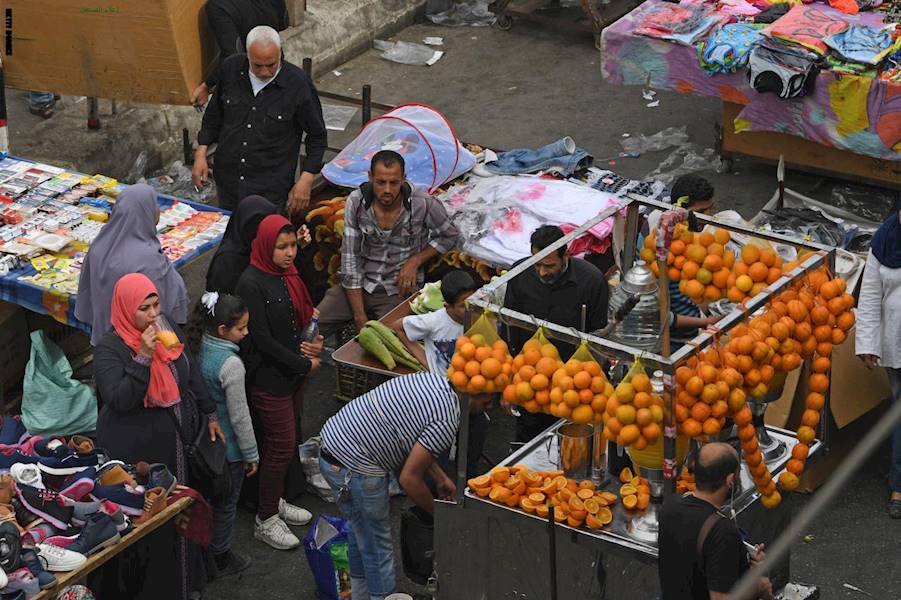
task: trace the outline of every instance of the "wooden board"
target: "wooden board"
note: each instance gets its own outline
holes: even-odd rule
[[[723,102],[721,155],[728,158],[734,155],[742,155],[777,164],[780,155],[784,156],[787,167],[824,175],[901,189],[901,161],[889,161],[864,156],[824,145],[787,134],[768,132],[750,132],[734,133],[734,121],[743,107],[738,104]]]
[[[403,365],[397,365],[393,371],[386,369],[384,365],[359,345],[358,338],[354,337],[334,352],[332,356],[333,360],[346,366],[363,370],[391,377],[416,373],[411,369]],[[379,321],[389,326],[396,320],[413,314],[410,305],[410,299],[404,301],[384,316]]]
[[[57,579],[57,584],[53,587],[42,591],[32,600],[50,600],[69,585],[76,584],[90,573],[99,568],[111,559],[170,520],[190,506],[193,501],[191,497],[183,497],[176,501],[150,520],[136,527],[118,543],[88,557],[87,562],[77,569],[66,573],[53,573]]]

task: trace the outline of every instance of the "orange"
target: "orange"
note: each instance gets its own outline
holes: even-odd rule
[[[645,426],[641,429],[643,437],[649,442],[651,443],[655,442],[659,438],[662,433],[661,427],[656,423],[652,422]]]
[[[704,231],[698,235],[698,243],[705,248],[711,245],[715,240],[715,236],[711,233],[707,231]]]
[[[465,364],[464,372],[467,376],[471,378],[477,375],[481,375],[481,367],[479,363],[473,360],[471,360]]]
[[[748,423],[741,426],[740,425],[737,431],[738,436],[741,441],[746,441],[756,436],[756,430],[752,424]]]
[[[502,366],[500,361],[492,357],[489,357],[481,362],[480,370],[482,375],[487,379],[493,379],[501,374]]]
[[[575,388],[579,390],[583,390],[589,388],[592,382],[592,378],[590,374],[585,371],[580,371],[573,376],[573,384]]]
[[[687,418],[681,425],[681,432],[690,437],[696,437],[702,434],[702,428],[701,423],[691,418]]]
[[[635,422],[641,427],[650,424],[653,420],[652,414],[649,408],[641,408],[636,411]]]
[[[778,491],[774,491],[771,495],[766,495],[761,497],[761,503],[764,507],[768,509],[772,509],[778,507],[781,502],[781,496]]]
[[[797,475],[802,473],[804,469],[804,462],[800,460],[794,459],[790,459],[786,465],[786,470]]]
[[[845,312],[838,316],[836,323],[839,329],[846,332],[855,325],[855,314],[851,312]]]
[[[555,521],[561,523],[567,520],[567,513],[564,508],[560,506],[556,506],[554,509],[554,517]]]
[[[730,241],[731,237],[729,231],[724,229],[716,229],[714,232],[714,238],[716,242],[722,245],[726,245]]]
[[[541,406],[546,406],[550,404],[550,395],[549,390],[546,389],[535,392],[534,401]]]
[[[760,256],[759,260],[767,267],[773,267],[776,263],[777,254],[771,249],[767,248],[760,249]]]
[[[538,373],[543,375],[548,378],[551,378],[554,374],[558,367],[558,361],[553,358],[544,356],[535,364],[535,369]]]
[[[530,514],[536,511],[536,506],[531,502],[530,498],[524,497],[519,500],[519,505],[521,509]]]
[[[715,273],[722,269],[723,265],[722,257],[715,254],[708,254],[704,260],[703,267],[712,273]]]
[[[642,493],[637,496],[637,510],[643,510],[647,509],[650,503],[650,494]]]
[[[516,394],[517,398],[521,403],[526,402],[530,400],[534,397],[534,390],[529,383],[525,382],[521,382],[516,385]]]
[[[480,363],[490,357],[492,352],[491,348],[484,346],[478,346],[474,356],[474,360],[480,362]]]
[[[588,405],[582,405],[578,406],[572,410],[571,416],[569,418],[574,422],[583,424],[592,422],[594,417],[594,410]]]
[[[555,346],[551,343],[547,343],[540,346],[539,350],[543,358],[550,358],[555,361],[559,360],[559,352]]]
[[[813,373],[808,380],[809,389],[814,392],[820,393],[824,393],[828,390],[829,384],[829,380],[828,376],[821,373]]]
[[[820,415],[819,411],[812,410],[807,408],[802,415],[801,424],[809,427],[814,428],[819,424],[820,419]]]
[[[583,523],[583,519],[578,519],[571,515],[567,517],[567,524],[571,527],[576,528],[580,527]]]
[[[685,254],[690,261],[700,264],[703,262],[707,255],[705,247],[698,244],[688,244]]]
[[[845,333],[842,329],[838,328],[834,328],[831,333],[831,341],[833,345],[839,345],[843,343],[847,337]]]
[[[756,283],[764,282],[768,276],[769,270],[762,262],[755,262],[749,266],[748,274],[752,280]]]
[[[473,489],[480,489],[490,487],[492,483],[492,476],[486,475],[481,475],[468,481],[469,487]]]
[[[823,394],[815,392],[808,393],[806,400],[806,407],[809,409],[818,411],[822,409],[825,403],[825,398]]]
[[[703,422],[702,426],[702,430],[705,435],[712,436],[718,434],[721,428],[719,420],[713,417],[711,417]]]
[[[581,361],[575,359],[571,359],[566,362],[564,366],[566,370],[567,375],[571,377],[575,376],[578,372],[582,370],[582,366]]]
[[[777,267],[770,267],[768,273],[765,283],[770,284],[774,283],[779,280],[782,276],[782,270]]]
[[[695,278],[700,267],[698,263],[691,260],[687,260],[682,267],[682,280],[690,280]]]
[[[808,457],[809,453],[809,446],[799,443],[794,446],[792,450],[792,458],[803,461]]]
[[[451,374],[450,379],[454,386],[459,389],[462,390],[466,388],[469,382],[469,379],[465,373],[460,371],[456,371]],[[509,402],[511,401],[507,397],[503,398]]]
[[[630,403],[634,398],[635,392],[631,383],[626,382],[622,382],[616,387],[615,392],[617,400],[622,403]]]
[[[633,424],[624,425],[619,434],[618,439],[621,439],[623,443],[620,445],[626,446],[630,445],[637,441],[641,434],[637,425]]]
[[[686,391],[690,394],[694,396],[699,396],[704,388],[704,381],[700,377],[696,376],[692,376],[688,381],[685,386]]]
[[[530,383],[531,387],[536,391],[541,391],[547,389],[549,385],[549,381],[547,376],[543,374],[539,373],[531,378]]]
[[[788,471],[784,471],[784,472],[780,474],[779,480],[779,484],[782,489],[786,491],[794,491],[799,485],[800,481],[797,475]]]
[[[816,349],[816,353],[821,356],[827,356],[825,357],[831,356],[833,348],[833,344],[830,342],[823,342],[818,344]]]
[[[687,282],[685,286],[685,293],[689,298],[696,299],[700,299],[704,296],[705,286],[701,282],[695,279],[692,279]]]
[[[760,259],[760,250],[756,247],[751,245],[747,245],[742,248],[741,255],[742,260],[746,265],[750,265],[756,262]]]
[[[738,388],[731,390],[727,403],[729,411],[733,413],[738,412],[741,408],[745,406],[746,400],[746,394],[742,389]]]
[[[803,444],[808,445],[815,439],[815,433],[814,429],[808,426],[802,426],[797,429],[797,438],[799,442]]]
[[[525,364],[535,366],[542,357],[539,349],[535,348],[528,348],[523,351],[522,354]]]
[[[749,407],[746,405],[733,415],[733,419],[738,426],[748,425],[752,422],[753,416]]]
[[[476,346],[470,342],[466,342],[461,346],[459,348],[459,353],[461,357],[468,361],[474,358],[476,351]]]
[[[628,466],[622,469],[619,475],[619,479],[621,483],[627,483],[636,477],[635,476],[632,471]]]
[[[624,507],[628,510],[636,509],[638,502],[638,497],[635,495],[627,495],[622,498]]]
[[[624,425],[629,425],[636,422],[637,412],[633,406],[629,405],[620,405],[616,411],[616,418]]]
[[[605,425],[608,430],[614,435],[606,437],[609,439],[613,439],[618,436],[622,429],[622,424],[615,417],[609,418]]]
[[[476,375],[471,378],[467,387],[467,391],[474,393],[482,392],[487,390],[487,382],[485,378],[481,375]]]

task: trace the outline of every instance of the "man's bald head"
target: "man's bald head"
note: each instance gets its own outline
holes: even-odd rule
[[[736,474],[739,466],[739,456],[736,450],[730,445],[719,442],[704,444],[700,450],[694,464],[693,472],[697,489],[707,492],[714,492],[725,486],[728,476]]]

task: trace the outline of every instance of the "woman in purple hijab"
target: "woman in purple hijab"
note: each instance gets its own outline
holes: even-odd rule
[[[76,318],[92,327],[91,342],[94,346],[110,328],[111,303],[114,285],[123,275],[136,272],[146,275],[159,291],[162,312],[170,316],[180,325],[187,321],[188,299],[187,289],[182,278],[163,253],[156,231],[160,213],[155,190],[146,184],[137,184],[128,187],[120,194],[108,222],[102,229],[88,251],[81,272],[75,310]]]

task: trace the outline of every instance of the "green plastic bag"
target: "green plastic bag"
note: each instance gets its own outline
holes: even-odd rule
[[[29,434],[69,436],[73,434],[91,432],[96,429],[97,413],[97,400],[91,387],[72,378],[72,368],[62,350],[48,339],[42,330],[31,332],[31,350],[24,377],[22,405],[22,420]]]

